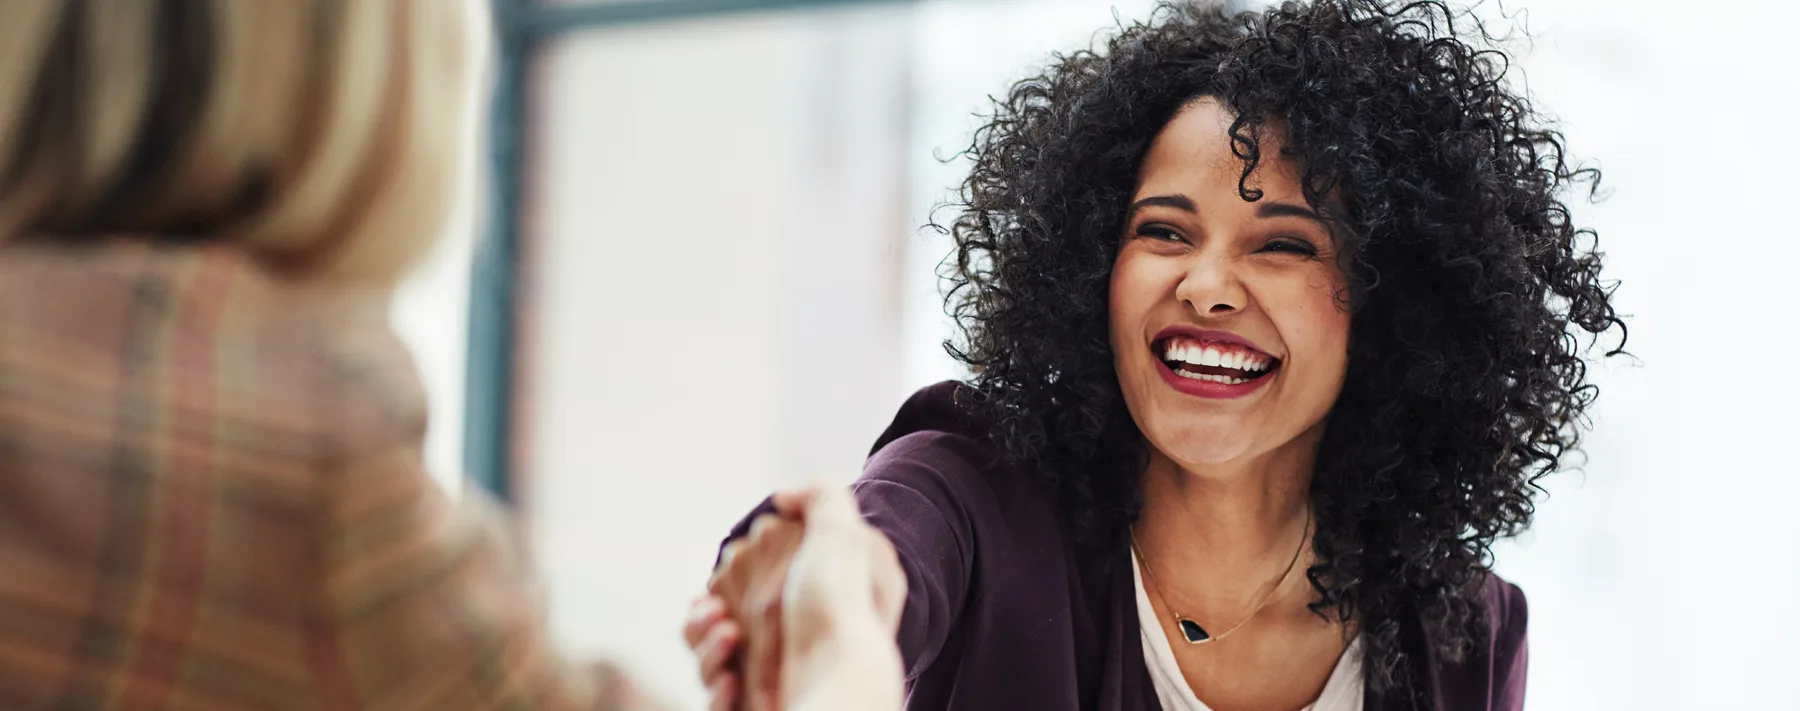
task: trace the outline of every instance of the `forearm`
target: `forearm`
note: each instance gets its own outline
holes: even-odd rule
[[[806,644],[789,659],[786,674],[789,681],[786,711],[900,711],[903,701],[903,676],[899,652],[891,635],[873,615],[857,615],[855,619],[839,622],[827,637]]]
[[[595,708],[593,682],[562,659],[544,623],[544,605],[502,510],[475,493],[453,502],[425,475],[415,447],[408,442],[354,457],[324,503],[321,552],[324,563],[319,588],[320,623],[330,626],[328,636],[343,645],[331,655],[339,664],[314,664],[317,686],[342,689],[365,701],[358,707],[369,711],[423,708],[503,709],[528,703],[541,711],[588,711]],[[507,683],[467,683],[466,669],[453,661],[494,659],[496,677]],[[404,506],[374,506],[375,498],[406,502]],[[368,673],[369,668],[392,669],[392,673]]]

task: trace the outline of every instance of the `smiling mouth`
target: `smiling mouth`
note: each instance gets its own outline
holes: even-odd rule
[[[1196,340],[1190,337],[1175,336],[1154,343],[1154,349],[1158,356],[1178,377],[1230,385],[1246,384],[1268,376],[1280,367],[1282,360],[1239,344]]]

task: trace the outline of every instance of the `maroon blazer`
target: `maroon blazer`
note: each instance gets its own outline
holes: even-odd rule
[[[893,541],[910,586],[898,639],[906,672],[909,711],[1151,711],[1160,708],[1143,656],[1129,548],[1124,544],[1104,550],[1076,545],[1052,490],[1016,467],[996,466],[979,425],[955,403],[962,386],[948,381],[925,389],[911,397],[879,440],[853,491],[869,522]],[[1386,695],[1367,692],[1366,711],[1432,708],[1457,711],[1518,710],[1522,708],[1526,668],[1526,604],[1518,588],[1490,574],[1484,590],[1490,633],[1488,643],[1454,664],[1434,654],[1417,619],[1404,627],[1402,638],[1419,687]],[[750,519],[769,510],[766,503],[732,531],[733,539],[746,533]]]

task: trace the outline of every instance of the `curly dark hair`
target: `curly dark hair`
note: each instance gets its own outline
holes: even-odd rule
[[[961,340],[944,345],[973,371],[974,398],[998,451],[1054,485],[1083,539],[1117,541],[1139,512],[1144,441],[1125,406],[1108,341],[1108,281],[1140,163],[1160,129],[1196,97],[1214,96],[1235,113],[1230,139],[1243,165],[1242,199],[1261,198],[1246,180],[1259,162],[1261,132],[1279,127],[1309,203],[1334,224],[1349,285],[1341,298],[1352,314],[1348,378],[1329,418],[1310,492],[1317,518],[1312,610],[1356,623],[1364,636],[1367,682],[1382,690],[1404,683],[1409,668],[1400,644],[1402,620],[1421,619],[1436,651],[1455,660],[1486,637],[1479,594],[1496,537],[1518,534],[1532,517],[1537,482],[1575,449],[1597,390],[1587,379],[1578,327],[1597,340],[1616,328],[1620,353],[1626,337],[1590,231],[1573,226],[1564,196],[1582,185],[1592,199],[1600,173],[1570,163],[1561,133],[1511,82],[1503,43],[1468,13],[1439,3],[1320,0],[1230,16],[1208,4],[1164,3],[1147,22],[1122,27],[1101,49],[1057,55],[1043,72],[1011,86],[967,150],[974,167],[950,206],[956,250],[943,269]]]

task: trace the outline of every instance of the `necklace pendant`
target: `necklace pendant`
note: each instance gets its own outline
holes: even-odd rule
[[[1208,642],[1213,639],[1202,626],[1193,620],[1183,617],[1177,617],[1177,623],[1186,641],[1191,645],[1195,645]]]

